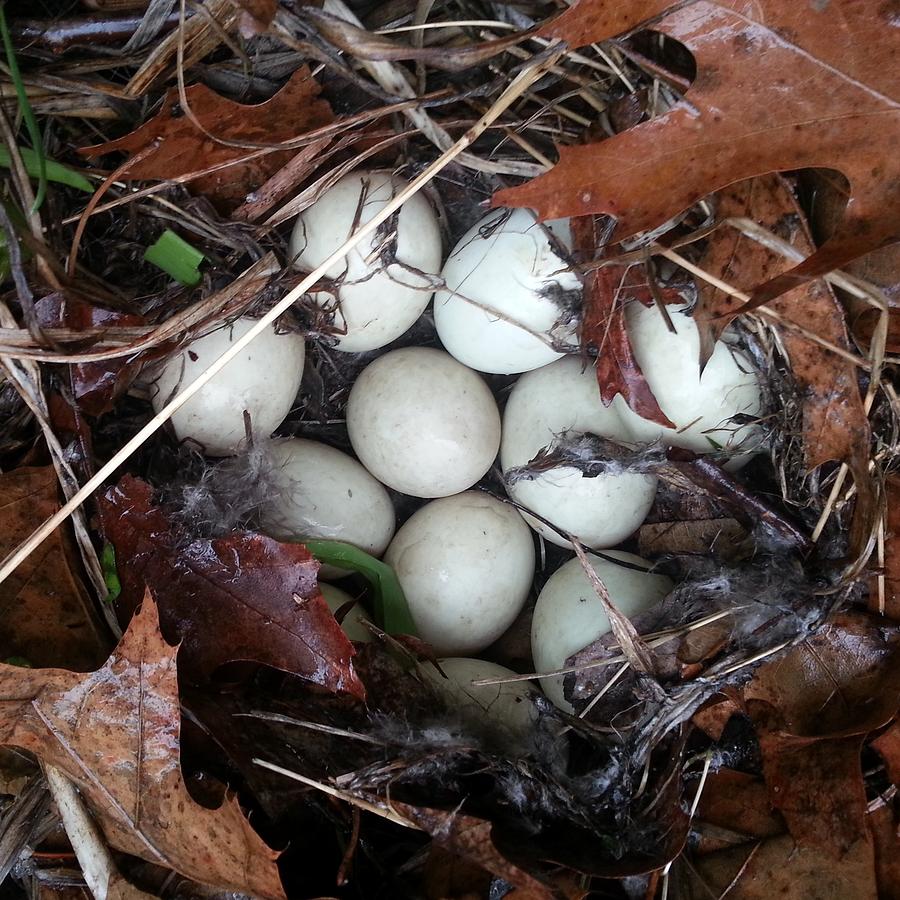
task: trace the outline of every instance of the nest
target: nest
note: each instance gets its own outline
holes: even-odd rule
[[[258,825],[276,843],[326,826],[358,854],[357,881],[390,885],[398,897],[414,890],[425,863],[426,837],[456,853],[460,837],[476,821],[490,822],[493,846],[511,870],[492,860],[494,897],[523,873],[551,883],[563,867],[590,877],[619,878],[621,896],[635,889],[634,877],[670,862],[686,841],[690,823],[683,787],[706,767],[742,760],[757,766],[752,735],[736,720],[715,739],[690,726],[696,713],[749,679],[757,666],[816,633],[832,614],[880,590],[866,575],[881,519],[878,506],[862,511],[839,464],[809,468],[798,423],[804,397],[771,319],[743,319],[740,336],[767,384],[767,450],[737,478],[714,462],[650,446],[626,452],[592,435],[564,435],[545,453],[505,478],[527,478],[556,465],[574,465],[589,476],[621,471],[654,473],[663,486],[639,546],[679,583],[660,608],[585,648],[568,661],[566,687],[577,713],[569,716],[538,696],[535,730],[524,745],[486,732],[447,707],[419,675],[428,653],[385,636],[361,650],[357,665],[370,694],[367,708],[313,693],[265,670],[183,699],[190,718],[217,746],[187,734],[186,765],[216,772],[259,814]],[[181,74],[245,102],[266,100],[303,63],[315,67],[324,97],[341,116],[323,152],[300,169],[291,197],[259,217],[239,220],[190,193],[190,184],[162,183],[137,194],[113,179],[94,215],[86,217],[74,193],[54,189],[48,199],[46,249],[55,260],[68,258],[79,227],[75,291],[66,286],[67,301],[133,316],[110,327],[76,326],[71,308],[57,321],[35,314],[52,293],[46,286],[8,291],[4,306],[16,312],[0,340],[7,377],[0,394],[4,460],[14,465],[39,434],[62,434],[47,447],[69,493],[150,419],[150,406],[138,372],[175,348],[241,315],[263,315],[301,282],[288,259],[284,225],[344,173],[364,162],[415,178],[482,117],[523,71],[540,64],[546,47],[533,39],[481,57],[472,48],[535,25],[552,11],[538,2],[507,6],[473,1],[440,8],[451,27],[413,31],[415,86],[401,82],[424,102],[396,111],[398,66],[370,59],[385,54],[379,34],[421,24],[419,6],[379,4],[350,9],[334,1],[329,16],[311,7],[279,7],[275,29],[243,39],[239,56],[211,25],[198,26],[203,53],[181,61],[164,38],[174,19],[148,15],[135,35],[97,48],[50,23],[39,35],[28,22],[16,27],[33,38],[23,56],[38,90],[31,104],[47,120],[46,149],[60,159],[104,132],[148,119]],[[562,146],[622,130],[671,106],[694,74],[685,48],[660,35],[640,34],[555,59],[498,119],[424,187],[439,210],[446,244],[451,245],[480,217],[493,191],[544,171]],[[186,534],[213,538],[256,525],[256,510],[272,492],[267,444],[260,441],[243,455],[213,465],[166,433],[156,433],[125,464],[158,487]],[[292,325],[308,334],[310,351],[302,391],[305,403],[288,417],[278,434],[309,437],[348,449],[343,409],[355,376],[377,355],[334,352],[335,316],[300,298]],[[211,261],[198,289],[178,288],[141,258],[145,246],[173,221]],[[714,197],[616,253],[633,253],[665,239],[691,261],[700,260],[706,227],[716,214]],[[76,409],[89,365],[114,366],[129,391],[115,390],[90,415],[60,428],[45,398],[54,393]],[[876,484],[896,463],[897,405],[881,391],[873,395],[871,463]],[[320,835],[286,853],[285,868],[330,891],[336,855]],[[488,656],[530,674],[526,615]],[[128,88],[127,99],[61,80],[83,70]],[[437,342],[428,315],[391,348]],[[658,290],[683,284],[683,272],[665,261],[650,276]],[[8,355],[25,350],[34,360],[71,363],[37,373]],[[546,545],[535,588],[563,555]],[[89,571],[96,571],[94,546],[85,529],[80,545]],[[562,320],[579,313],[571,296],[557,298]],[[479,487],[502,495],[500,476],[494,471]],[[410,497],[395,497],[401,519],[418,506]],[[244,745],[280,772],[249,765]],[[511,379],[490,378],[501,403]],[[594,254],[616,261],[610,249],[597,245]],[[295,790],[284,771],[302,777]],[[69,56],[53,59],[63,40]],[[237,14],[223,5],[213,18]],[[579,272],[592,260],[572,259]]]

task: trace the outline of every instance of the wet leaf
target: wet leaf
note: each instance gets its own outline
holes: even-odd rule
[[[634,356],[625,324],[624,309],[627,301],[654,302],[645,265],[614,265],[592,270],[585,274],[583,288],[583,312],[582,345],[589,354],[597,356],[596,371],[602,401],[609,405],[618,393],[633,410],[643,417],[667,427],[675,427],[659,406]],[[573,220],[572,226],[574,247],[582,253],[591,253],[601,237],[596,217],[588,216]],[[666,289],[664,299],[671,301],[681,299],[678,290]]]
[[[152,119],[122,138],[80,149],[82,154],[92,159],[114,151],[125,151],[133,155],[145,150],[159,139],[159,145],[128,170],[125,177],[132,179],[171,179],[256,153],[254,146],[228,146],[232,143],[269,146],[294,138],[334,120],[330,106],[318,97],[320,89],[307,67],[301,66],[282,89],[266,102],[256,105],[244,105],[218,95],[202,84],[196,84],[185,89],[190,110],[204,130],[199,130],[189,116],[174,113],[180,108],[177,91],[170,91],[163,102],[161,111]],[[223,210],[229,210],[241,204],[252,191],[263,183],[295,155],[296,150],[275,150],[191,181],[192,189],[211,198]]]
[[[233,798],[215,810],[198,806],[186,791],[180,765],[180,713],[174,649],[160,634],[157,608],[149,593],[123,638],[104,666],[94,673],[80,674],[58,669],[27,670],[0,664],[0,743],[25,749],[66,773],[78,787],[112,847],[174,870],[185,877],[223,889],[278,900],[284,896],[275,862],[277,856],[253,830]]]
[[[317,587],[318,564],[301,544],[283,544],[257,533],[236,533],[220,540],[190,539],[174,527],[154,501],[152,487],[127,475],[100,500],[103,530],[114,546],[122,590],[119,605],[126,610],[134,608],[148,586],[157,598],[164,636],[181,643],[180,667],[189,678],[206,679],[223,663],[240,660],[262,663],[297,675],[330,691],[346,692],[361,698],[365,692],[352,666],[353,648],[329,610]]]
[[[67,532],[61,527],[45,541],[0,586],[0,659],[23,656],[34,666],[64,665],[77,670],[90,670],[102,662],[109,649],[108,638],[94,614],[91,599],[78,573],[77,553]],[[20,468],[0,475],[0,555],[4,556],[16,548],[23,538],[58,510],[58,482],[54,469],[50,466],[41,468]]]
[[[161,350],[152,351],[95,362],[70,365],[72,396],[81,410],[91,416],[99,416],[113,409],[116,400],[127,391],[145,363]],[[147,320],[141,316],[103,308],[85,302],[75,297],[54,293],[43,298],[36,304],[41,325],[48,327],[66,327],[79,331],[108,328],[147,325]]]
[[[604,213],[616,218],[615,240],[657,227],[716,190],[759,174],[803,168],[830,168],[842,172],[851,183],[850,198],[841,223],[829,240],[802,264],[754,289],[752,301],[758,304],[900,237],[896,211],[900,197],[900,158],[894,151],[900,132],[897,101],[898,69],[890,60],[896,52],[895,7],[880,0],[834,0],[810,5],[776,0],[748,4],[734,0],[700,0],[679,4],[656,0],[613,3],[602,0],[580,0],[541,29],[541,35],[579,46],[628,32],[643,22],[686,46],[694,56],[698,74],[683,99],[663,115],[601,142],[560,148],[560,161],[554,169],[521,187],[497,192],[495,205],[536,207],[544,218]]]

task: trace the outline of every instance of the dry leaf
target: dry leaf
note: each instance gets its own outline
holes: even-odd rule
[[[479,866],[514,886],[515,890],[510,896],[522,900],[552,900],[556,895],[551,888],[504,858],[494,845],[491,838],[492,824],[488,821],[457,812],[450,812],[392,802],[393,809],[431,835],[436,844],[443,849]]]
[[[797,845],[834,859],[871,854],[871,841],[865,825],[866,799],[862,773],[861,752],[865,737],[894,718],[900,701],[900,630],[860,614],[840,616],[780,659],[761,668],[744,691],[745,702],[756,725],[770,801],[782,814]]]
[[[886,514],[885,525],[885,550],[884,569],[885,603],[884,614],[895,620],[900,620],[900,477],[891,474],[885,481]],[[870,588],[872,595],[877,597],[877,593]]]
[[[206,132],[199,130],[182,109],[177,117],[173,111],[180,109],[177,91],[167,93],[160,112],[152,119],[122,138],[80,149],[80,153],[91,159],[120,149],[134,155],[144,150],[159,138],[159,146],[127,171],[125,177],[132,179],[170,179],[254,154],[254,145],[269,146],[301,136],[307,132],[330,123],[334,118],[328,103],[317,98],[321,89],[306,66],[301,66],[282,89],[266,102],[256,105],[244,105],[218,95],[202,84],[191,85],[186,91],[190,111]],[[293,157],[297,150],[275,150],[191,181],[192,189],[209,197],[223,210],[229,210],[243,203],[251,193]],[[252,145],[234,147],[226,142]]]
[[[364,697],[364,689],[352,666],[353,647],[331,614],[317,587],[318,564],[301,544],[283,544],[257,533],[237,533],[219,540],[190,540],[171,525],[163,511],[154,504],[152,487],[127,475],[99,501],[104,531],[115,547],[118,571],[122,584],[122,602],[127,611],[136,606],[148,586],[159,602],[163,633],[172,641],[181,641],[180,670],[191,678],[206,679],[224,662],[248,660],[276,667],[331,690]]]
[[[33,670],[0,664],[0,744],[23,748],[62,770],[79,788],[110,844],[115,848],[172,869],[190,879],[227,890],[278,900],[284,896],[275,862],[277,856],[252,829],[233,798],[217,809],[207,809],[194,802],[185,788],[180,766],[180,714],[174,649],[160,635],[157,608],[150,594],[106,664],[94,673],[82,674],[56,669]]]
[[[560,148],[560,162],[553,170],[522,186],[494,194],[495,205],[536,207],[544,219],[604,212],[616,218],[615,240],[657,227],[709,194],[738,181],[775,171],[822,167],[840,170],[851,183],[850,197],[840,227],[813,256],[787,273],[756,287],[751,301],[758,304],[900,237],[900,157],[895,151],[900,135],[897,95],[898,85],[896,7],[882,0],[832,0],[826,3],[796,3],[791,0],[719,0],[696,0],[681,4],[652,0],[613,3],[606,0],[580,0],[539,32],[577,47],[627,32],[643,22],[685,45],[696,58],[697,76],[683,99],[661,116],[601,142]]]
[[[66,531],[60,527],[0,585],[0,659],[16,656],[25,658],[34,666],[65,665],[77,670],[90,670],[102,662],[109,650],[109,640],[94,612],[92,602],[78,573],[77,554]],[[0,523],[0,555],[4,556],[19,546],[21,539],[58,510],[58,483],[54,468],[22,468],[0,475],[0,508],[3,514]]]
[[[699,898],[725,898],[729,900],[770,900],[774,897],[795,898],[805,900],[877,900],[872,847],[860,843],[852,853],[839,860],[832,859],[814,849],[797,847],[790,835],[782,835],[757,844],[745,844],[733,849],[720,851],[692,861],[692,867],[683,873],[688,885],[684,896]]]
[[[803,401],[803,440],[807,467],[812,469],[828,461],[849,462],[856,476],[868,482],[867,458],[870,435],[854,365],[793,330],[776,326]],[[782,238],[806,255],[815,249],[802,212],[785,180],[777,175],[748,180],[721,193],[718,208],[719,218],[746,217]],[[746,236],[736,228],[721,226],[711,235],[700,267],[733,286],[745,291],[786,271],[791,265],[783,256]],[[770,308],[790,322],[843,349],[850,350],[843,310],[828,283],[818,280],[793,289],[770,303]],[[699,289],[698,311],[694,313],[701,335],[701,346],[704,360],[710,357],[715,341],[733,318],[739,301],[705,283]]]
[[[869,813],[866,820],[874,845],[879,900],[900,900],[900,834],[895,811],[891,805],[884,805]]]

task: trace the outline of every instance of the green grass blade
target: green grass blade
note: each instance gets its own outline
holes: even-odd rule
[[[81,174],[58,162],[43,157],[30,148],[19,147],[19,151],[26,170],[31,177],[40,178],[40,162],[43,158],[47,180],[66,185],[88,193],[93,193],[94,189],[90,181]],[[4,147],[0,147],[0,166],[8,168],[11,166],[11,158],[8,150]]]
[[[188,286],[197,286],[202,277],[198,267],[205,257],[202,253],[177,235],[171,229],[166,229],[157,241],[144,252],[144,259],[160,268],[177,281]]]
[[[104,580],[108,593],[106,599],[107,602],[112,603],[118,598],[121,593],[121,583],[118,574],[116,563],[115,549],[111,543],[106,543],[103,548],[100,559]]]
[[[385,563],[349,544],[334,541],[318,540],[301,541],[317,560],[323,563],[354,571],[364,576],[373,588],[376,623],[388,634],[403,634],[416,635],[415,626],[401,586],[392,568]]]
[[[18,64],[5,14],[5,3],[0,3],[0,31],[10,74],[14,84],[21,113],[31,140],[38,164],[38,189],[31,212],[36,212],[41,206],[46,196],[47,182],[47,162],[43,152],[43,139],[29,102]]]

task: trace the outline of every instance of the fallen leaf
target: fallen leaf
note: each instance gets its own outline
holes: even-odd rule
[[[746,555],[748,535],[747,530],[733,518],[717,518],[683,521],[672,521],[643,524],[638,532],[639,554],[645,557],[656,557],[668,554],[713,554],[725,560],[733,560],[740,555]]]
[[[895,720],[888,728],[871,742],[870,746],[882,757],[888,777],[893,784],[900,785],[900,721]]]
[[[239,29],[243,37],[249,39],[256,35],[264,34],[269,28],[279,7],[277,0],[237,0],[237,5],[243,10],[239,19]]]
[[[752,5],[740,0],[695,0],[682,4],[653,0],[616,4],[600,0],[580,0],[540,30],[542,37],[562,39],[575,47],[621,35],[642,23],[685,45],[695,58],[697,75],[684,97],[665,114],[601,142],[560,148],[560,160],[553,170],[520,187],[502,190],[493,196],[495,205],[534,207],[544,219],[602,213],[616,217],[615,241],[659,226],[713,192],[741,180],[775,171],[824,167],[842,172],[851,183],[850,197],[839,228],[809,259],[754,289],[751,302],[755,305],[899,238],[900,157],[893,151],[900,137],[897,99],[898,69],[891,61],[897,50],[895,4],[881,0],[833,0],[827,3],[799,4],[784,0],[760,0]]]
[[[179,106],[178,92],[173,90],[166,95],[159,114],[123,138],[79,149],[88,159],[119,150],[135,155],[145,150],[159,139],[159,145],[126,171],[124,177],[131,179],[171,179],[254,154],[259,149],[253,145],[270,146],[302,136],[306,132],[331,123],[334,118],[328,102],[317,98],[321,89],[306,66],[301,66],[282,89],[266,102],[255,105],[244,105],[218,95],[202,84],[195,84],[185,90],[192,115],[202,127],[202,132]],[[272,151],[191,181],[192,190],[207,195],[223,212],[236,207],[296,154],[296,149]]]
[[[776,325],[802,400],[804,449],[807,468],[812,469],[828,461],[849,462],[857,478],[869,482],[867,463],[870,430],[859,390],[857,367],[794,330]],[[720,193],[717,213],[720,218],[746,217],[779,236],[807,256],[815,248],[802,211],[785,179],[768,175],[738,184]],[[750,238],[734,227],[720,226],[710,237],[700,267],[744,292],[785,272],[791,265],[783,256]],[[851,350],[842,307],[826,281],[810,281],[773,300],[768,307],[793,324],[847,351]],[[701,351],[704,363],[712,353],[715,342],[734,317],[739,301],[706,283],[699,287],[698,308],[694,315],[701,335]]]
[[[728,900],[770,900],[774,897],[798,898],[812,900],[877,900],[872,849],[861,844],[841,860],[832,859],[812,848],[798,847],[789,835],[782,835],[762,842],[721,851],[693,860],[690,868],[685,867],[682,876],[687,883],[685,896],[723,898],[727,896]]]
[[[744,691],[744,699],[757,731],[770,801],[782,814],[796,843],[834,859],[871,852],[871,840],[865,825],[866,797],[862,774],[861,751],[866,735],[892,720],[900,704],[900,630],[860,614],[840,616],[777,661],[762,667]]]
[[[214,810],[195,804],[185,787],[179,761],[180,713],[174,648],[167,644],[160,633],[157,606],[149,594],[106,664],[94,673],[80,674],[58,669],[26,669],[0,664],[0,743],[29,751],[61,770],[77,785],[109,842],[114,848],[170,868],[186,877],[230,891],[279,900],[284,896],[275,862],[277,856],[252,829],[233,798]]]
[[[430,835],[439,847],[477,865],[514,886],[514,890],[510,896],[519,900],[551,900],[558,896],[551,887],[508,861],[496,848],[491,838],[492,826],[491,822],[461,813],[415,806],[394,801],[390,804],[394,810]]]
[[[172,526],[162,509],[155,505],[151,486],[127,475],[99,501],[104,532],[114,546],[122,590],[120,604],[130,612],[149,586],[159,602],[163,633],[171,640],[182,642],[180,664],[190,678],[206,679],[223,663],[244,660],[270,665],[331,690],[364,697],[364,689],[352,666],[353,647],[330,612],[316,585],[318,565],[302,544],[284,544],[256,533],[237,533],[218,540],[190,539]]]
[[[882,900],[900,900],[900,834],[898,834],[898,823],[895,811],[890,804],[886,804],[869,813],[866,820],[873,842],[875,851],[876,877],[878,888],[878,897]]]
[[[138,353],[131,356],[71,365],[70,369],[73,398],[83,412],[91,416],[98,416],[112,409],[117,399],[127,391],[152,353]],[[99,307],[70,296],[55,293],[43,298],[36,304],[40,325],[48,327],[67,327],[77,331],[92,330],[113,327],[144,326],[148,323],[144,317]]]
[[[849,613],[836,616],[814,635],[775,661],[761,667],[743,691],[746,704],[765,704],[777,718],[771,722],[785,732],[796,736],[818,738],[869,733],[890,721],[900,704],[900,627],[892,625],[877,617]]]
[[[65,528],[58,528],[0,586],[0,660],[20,656],[34,666],[64,665],[77,670],[89,670],[100,664],[108,653],[109,641],[94,611],[91,599],[78,573],[77,553]],[[0,556],[14,551],[23,538],[58,510],[58,482],[54,469],[50,466],[41,468],[20,468],[0,475]]]
[[[724,767],[708,775],[697,805],[697,820],[742,835],[748,841],[765,839],[784,833],[785,829],[783,819],[771,808],[765,783],[756,776]]]
[[[885,605],[884,614],[895,620],[900,620],[900,477],[892,475],[885,479],[885,493],[886,501],[884,571]],[[877,598],[877,592],[870,589],[870,593]]]
[[[659,406],[634,356],[626,327],[624,312],[626,301],[654,302],[645,265],[614,265],[592,269],[585,274],[583,282],[583,319],[581,343],[586,352],[596,357],[596,372],[602,401],[608,406],[618,393],[638,415],[667,427],[675,427]],[[573,243],[579,255],[591,255],[601,238],[597,217],[587,216],[572,220]],[[679,291],[667,288],[665,299],[673,302],[681,298]]]

